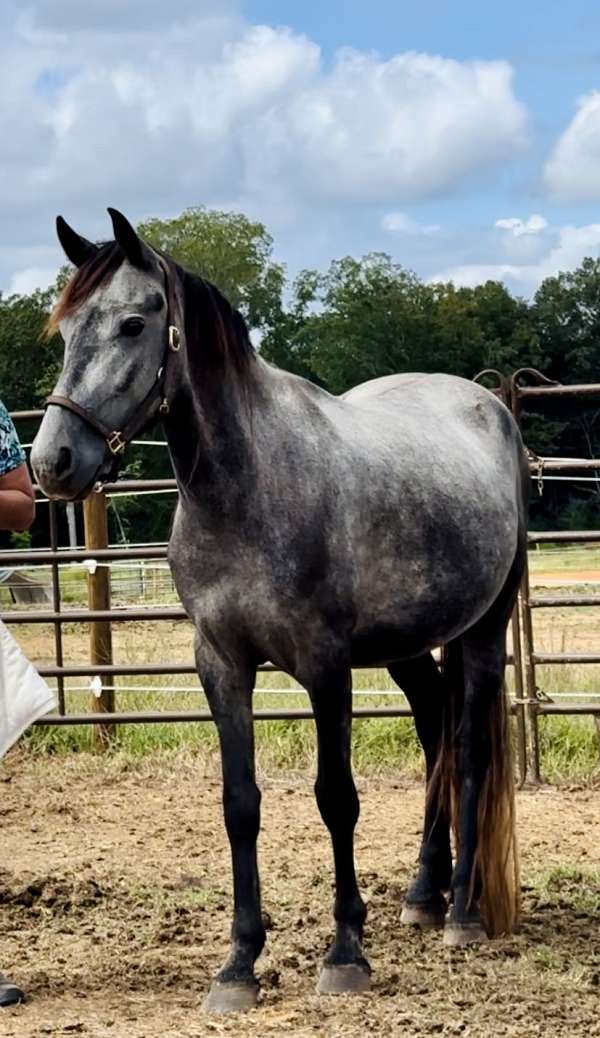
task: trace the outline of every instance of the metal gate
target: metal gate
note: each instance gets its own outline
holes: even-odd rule
[[[179,620],[187,616],[181,607],[110,608],[110,579],[105,564],[121,560],[167,560],[166,544],[124,547],[108,546],[107,498],[116,494],[176,490],[175,479],[122,481],[106,485],[102,493],[93,495],[84,505],[85,548],[58,548],[57,503],[49,502],[50,549],[0,551],[0,569],[22,566],[50,565],[52,608],[5,611],[0,616],[8,624],[52,624],[54,631],[54,664],[38,667],[42,676],[57,680],[59,712],[39,720],[40,725],[94,724],[98,742],[103,742],[116,724],[211,720],[208,710],[127,712],[115,711],[115,676],[195,674],[195,665],[168,661],[157,663],[114,663],[112,651],[112,624],[140,620]],[[600,653],[536,653],[533,630],[533,611],[542,608],[600,605],[600,595],[531,595],[527,567],[511,624],[513,650],[507,662],[514,667],[515,696],[511,698],[511,710],[516,719],[517,753],[521,781],[541,782],[539,717],[552,714],[591,715],[600,718],[600,703],[554,702],[538,685],[536,667],[541,664],[600,663]],[[491,389],[500,396],[520,423],[523,408],[531,398],[563,397],[578,400],[600,399],[600,385],[564,386],[549,382],[542,374],[532,369],[521,369],[508,378],[491,368],[477,376],[477,381],[492,381]],[[64,564],[92,562],[88,575],[88,609],[66,609],[61,599],[60,568]],[[63,625],[74,622],[90,624],[90,663],[65,666],[63,659]],[[591,470],[600,477],[600,459],[566,459],[530,457],[531,472],[541,488],[545,474]],[[101,679],[101,693],[94,696],[90,712],[72,713],[66,709],[65,680],[76,677]],[[547,542],[574,543],[600,543],[600,530],[529,532],[529,545]],[[356,717],[411,717],[409,706],[354,707]],[[282,720],[313,717],[310,709],[256,710],[256,719]],[[42,411],[13,412],[14,421],[41,419]],[[277,670],[270,663],[258,670]]]

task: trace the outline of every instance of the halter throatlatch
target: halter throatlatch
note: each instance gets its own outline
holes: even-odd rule
[[[167,379],[169,355],[181,351],[182,335],[180,328],[183,321],[182,307],[178,292],[167,263],[159,256],[158,258],[166,278],[168,332],[162,365],[158,370],[156,378],[150,390],[121,429],[111,429],[95,414],[68,397],[60,395],[51,395],[45,400],[46,405],[56,405],[72,412],[85,421],[104,439],[112,455],[117,457],[123,454],[127,445],[155,414],[167,415],[170,410],[170,403],[167,393]],[[178,318],[178,323],[170,323]]]

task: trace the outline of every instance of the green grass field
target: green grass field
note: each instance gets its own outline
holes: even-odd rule
[[[600,736],[592,718],[546,717],[539,720],[543,777],[551,783],[588,783],[600,780]],[[357,774],[370,775],[398,773],[408,777],[421,776],[423,769],[421,752],[411,718],[357,718],[353,726],[353,760]],[[111,750],[133,757],[148,753],[168,753],[184,749],[203,754],[211,766],[218,767],[218,741],[213,722],[182,723],[130,724],[116,727]],[[256,725],[256,744],[259,767],[268,772],[278,769],[289,771],[315,770],[314,726],[311,720],[260,720]],[[183,692],[117,692],[117,708],[128,711],[204,710],[208,707],[202,692],[191,689]],[[35,727],[26,737],[26,744],[35,752],[62,753],[93,750],[93,730],[88,726],[70,727]],[[254,699],[255,710],[308,708],[308,697],[302,691],[292,692],[293,683],[283,674],[262,674]],[[392,685],[386,671],[355,672],[354,687],[385,689]],[[395,695],[362,695],[357,698],[357,706],[406,705],[404,699]],[[91,709],[91,696],[84,692],[68,693],[68,710],[73,713]],[[564,690],[573,668],[548,669],[559,690]],[[581,667],[577,687],[588,685],[586,668]],[[273,688],[291,687],[286,696],[267,692]]]
[[[529,551],[529,567],[532,574],[543,572],[568,575],[569,571],[578,570],[600,571],[600,548],[590,545],[581,544],[566,547],[565,545],[542,544]]]

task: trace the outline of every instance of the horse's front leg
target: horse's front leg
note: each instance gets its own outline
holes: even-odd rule
[[[215,1013],[244,1010],[255,1006],[258,995],[258,983],[254,974],[254,964],[265,943],[265,932],[262,920],[256,846],[260,825],[260,793],[255,780],[253,726],[251,701],[256,669],[242,664],[238,666],[217,656],[212,650],[199,646],[197,650],[197,665],[210,708],[218,730],[222,761],[224,817],[232,854],[234,907],[230,954],[213,981],[204,1008]]]
[[[333,847],[336,890],[334,909],[336,932],[334,943],[327,953],[317,989],[322,994],[336,994],[367,991],[370,985],[370,967],[362,952],[363,927],[366,917],[366,907],[358,890],[354,861],[354,830],[359,814],[359,802],[351,770],[351,673],[349,669],[321,675],[308,686],[316,722],[318,746],[318,767],[315,791],[320,813],[330,833]]]

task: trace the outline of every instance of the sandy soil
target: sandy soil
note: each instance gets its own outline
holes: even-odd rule
[[[356,842],[360,881],[370,906],[366,946],[374,971],[373,991],[366,997],[323,999],[315,994],[316,975],[331,932],[331,872],[328,839],[314,806],[309,777],[263,779],[264,807],[260,852],[265,910],[270,918],[267,950],[260,959],[261,1005],[241,1018],[206,1017],[200,1007],[212,974],[225,956],[230,919],[229,856],[221,822],[219,785],[198,760],[180,757],[163,764],[146,760],[134,769],[116,761],[86,757],[36,762],[16,752],[1,772],[2,844],[0,867],[0,965],[28,989],[28,1004],[0,1012],[0,1033],[8,1038],[82,1035],[86,1038],[200,1038],[208,1035],[285,1036],[444,1035],[568,1036],[600,1034],[600,791],[588,790],[522,792],[518,802],[525,898],[523,926],[518,936],[494,942],[477,952],[443,952],[439,934],[422,934],[399,926],[402,896],[416,856],[420,830],[422,791],[412,784],[360,781],[362,814]]]
[[[530,572],[530,582],[531,586],[568,586],[574,584],[592,584],[600,582],[600,570],[585,569],[575,570],[565,569],[560,572],[553,571],[545,572]]]

